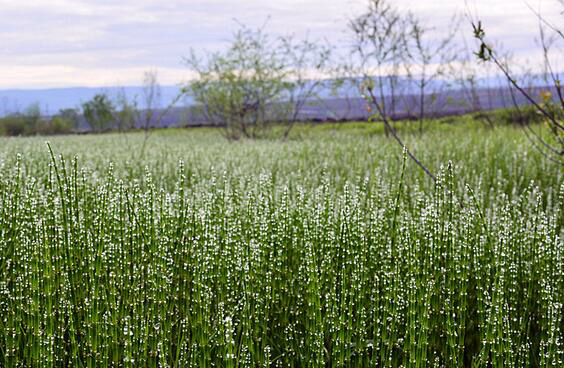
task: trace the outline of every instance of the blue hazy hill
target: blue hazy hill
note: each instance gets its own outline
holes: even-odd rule
[[[0,90],[0,116],[24,111],[31,105],[37,104],[44,115],[51,115],[57,113],[60,109],[67,108],[76,108],[80,106],[82,102],[88,101],[95,95],[99,93],[107,93],[113,100],[122,90],[130,101],[137,96],[138,105],[141,109],[145,107],[142,99],[142,87],[130,86],[128,87],[101,87],[97,88],[81,87],[60,88],[46,89],[18,89]],[[179,87],[175,86],[161,86],[161,106],[166,106],[179,92]],[[189,96],[184,103],[190,104]]]
[[[0,90],[0,117],[12,113],[23,112],[31,105],[37,104],[44,116],[52,115],[65,108],[78,108],[84,102],[89,100],[98,93],[105,93],[113,100],[123,91],[129,101],[137,100],[138,106],[141,110],[146,107],[143,102],[143,86],[129,86],[127,87],[100,87],[96,88],[84,87],[77,87],[42,89],[12,89]],[[332,100],[341,98],[360,97],[357,88],[349,83],[345,83],[335,91],[331,86],[332,80],[324,80],[321,84],[322,88],[318,89],[318,97],[323,99]],[[161,86],[161,96],[160,103],[157,107],[165,107],[177,96],[180,90],[180,86]],[[479,81],[478,88],[507,88],[507,82],[502,78],[483,78]],[[400,78],[397,93],[400,89],[402,94],[418,94],[418,89],[404,78]],[[176,107],[193,105],[193,99],[185,94],[182,101],[177,103]],[[428,86],[427,93],[429,93],[439,86],[446,84],[444,80],[436,80]],[[535,86],[541,86],[545,83],[536,77]],[[389,91],[384,91],[385,95]]]

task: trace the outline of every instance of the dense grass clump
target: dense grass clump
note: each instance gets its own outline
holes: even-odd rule
[[[564,191],[561,169],[537,156],[510,127],[495,131],[436,131],[410,143],[421,158],[439,175],[437,183],[430,182],[388,141],[335,127],[285,143],[268,141],[227,144],[210,131],[156,135],[142,160],[135,154],[143,138],[134,134],[52,139],[54,155],[37,139],[6,140],[0,155],[0,366],[246,367],[426,367],[557,367],[563,364],[564,247],[561,240]]]

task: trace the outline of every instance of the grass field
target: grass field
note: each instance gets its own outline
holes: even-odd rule
[[[562,236],[564,188],[562,168],[540,157],[517,128],[503,127],[488,130],[471,124],[435,124],[421,138],[405,127],[401,132],[412,150],[439,178],[435,184],[402,154],[402,150],[372,123],[297,126],[290,141],[265,140],[228,143],[215,129],[161,130],[152,134],[142,155],[143,133],[49,137],[53,156],[42,137],[0,139],[0,367],[11,367],[400,367],[562,367],[564,360],[563,334],[564,264]]]

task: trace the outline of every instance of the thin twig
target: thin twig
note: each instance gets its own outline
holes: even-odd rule
[[[537,16],[539,20],[551,29],[558,34],[564,39],[564,33],[559,29],[555,26],[549,22],[537,11],[527,2],[525,2],[526,6]]]
[[[556,121],[556,119],[541,106],[514,80],[504,66],[501,64],[492,51],[490,55],[491,60],[495,63],[502,72],[513,86],[530,102],[544,115],[550,120],[550,122],[560,129],[564,131],[564,127]]]
[[[390,124],[385,114],[383,114],[371,87],[367,88],[372,102],[375,106],[385,125],[391,133],[394,138],[406,151],[408,155],[425,173],[428,176],[436,183],[436,177],[413,155],[407,146],[406,146],[398,135],[396,131]]]

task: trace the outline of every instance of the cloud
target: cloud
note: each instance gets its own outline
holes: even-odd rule
[[[348,40],[345,32],[347,20],[365,9],[366,0],[171,0],[167,1],[131,0],[112,1],[104,0],[0,0],[0,33],[2,56],[0,63],[0,88],[50,87],[68,85],[116,84],[112,79],[119,75],[123,84],[137,84],[143,69],[158,68],[172,75],[184,70],[182,59],[193,48],[198,51],[222,49],[238,26],[234,19],[251,27],[257,27],[267,22],[267,31],[277,34],[295,33],[302,36],[308,33],[312,39],[325,39],[341,46]],[[537,28],[537,21],[525,4],[512,0],[475,0],[468,7],[482,19],[490,38],[504,41],[505,46],[519,55],[529,55],[536,47],[533,41]],[[393,0],[394,4],[404,11],[411,11],[436,28],[437,35],[442,33],[455,12],[464,12],[467,8],[462,0],[456,2],[444,0]],[[557,12],[558,6],[555,0],[541,0],[541,11],[557,24],[561,23],[562,15]],[[466,35],[471,38],[470,24],[464,23],[463,28]]]
[[[111,69],[96,67],[80,67],[64,65],[22,66],[8,66],[0,64],[2,69],[6,76],[3,80],[6,89],[13,88],[52,88],[74,86],[92,87],[115,86],[130,86],[141,85],[144,72],[153,69],[150,65],[139,67],[116,67]],[[159,82],[163,85],[176,85],[188,81],[192,76],[191,72],[185,68],[158,68],[158,74]]]

